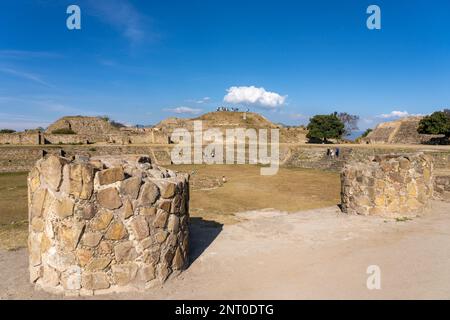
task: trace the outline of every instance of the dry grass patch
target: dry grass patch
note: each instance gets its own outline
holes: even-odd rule
[[[27,212],[27,173],[2,173],[0,176],[0,249],[14,250],[26,246],[26,241],[28,233]]]
[[[23,248],[27,246],[28,228],[28,223],[25,219],[25,221],[18,222],[8,225],[0,225],[0,249],[9,250],[16,250],[20,248]]]
[[[234,223],[236,219],[233,214],[238,212],[270,208],[283,211],[293,212],[331,206],[338,204],[340,200],[340,183],[339,174],[310,169],[290,168],[280,168],[278,174],[271,176],[260,176],[260,167],[248,165],[182,165],[170,167],[171,169],[191,173],[191,194],[190,211],[192,217],[201,217],[207,220],[212,220],[222,223]],[[203,190],[201,186],[201,181],[221,181],[223,175],[228,181],[221,186],[210,189],[208,183]]]

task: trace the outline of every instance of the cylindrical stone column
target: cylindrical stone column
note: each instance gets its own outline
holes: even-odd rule
[[[345,165],[341,174],[341,197],[342,211],[346,213],[365,215],[378,215],[390,217],[401,217],[414,216],[421,213],[426,209],[433,194],[433,163],[432,158],[422,153],[403,155],[392,155],[377,156],[364,162],[350,162]]]
[[[178,174],[151,164],[149,156],[130,156],[93,158],[79,157],[72,159],[51,155],[38,161],[28,176],[29,208],[29,258],[30,280],[39,288],[56,293],[75,295],[88,295],[146,289],[163,282],[173,273],[183,270],[188,265],[189,231],[189,175]]]

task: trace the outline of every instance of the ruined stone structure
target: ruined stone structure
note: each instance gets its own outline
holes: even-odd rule
[[[74,295],[87,295],[147,289],[155,284],[164,282],[170,275],[184,269],[188,263],[189,231],[189,175],[178,174],[151,164],[148,156],[128,156],[91,158],[80,156],[72,159],[51,155],[38,161],[28,176],[29,202],[29,262],[30,280],[39,288],[55,293]]]
[[[436,173],[434,179],[434,199],[443,201],[450,202],[450,177],[449,173],[443,174],[445,173]]]
[[[103,145],[67,145],[55,146],[51,145],[41,146],[0,146],[0,173],[5,172],[20,172],[29,171],[42,156],[46,154],[64,154],[67,156],[73,156],[81,154],[87,156],[121,155],[124,154],[149,154],[153,164],[166,166],[171,164],[171,150],[174,145],[128,145],[107,144]],[[331,159],[327,155],[327,149],[331,146],[289,145],[280,145],[280,165],[284,167],[290,167],[320,169],[330,171],[340,172],[346,162],[351,160],[362,161],[367,159],[376,155],[389,154],[393,152],[392,148],[378,146],[373,148],[350,145],[340,147],[340,157]],[[436,169],[440,171],[445,171],[450,174],[450,149],[431,149],[424,146],[416,149],[432,157]],[[395,153],[410,153],[411,149],[399,147],[395,149]]]
[[[342,187],[341,193],[342,209],[345,213],[365,215],[378,215],[390,217],[401,217],[420,214],[427,206],[433,195],[433,163],[432,158],[421,153],[406,155],[390,155],[376,156],[369,160],[360,162],[350,162],[345,165],[341,175]]]
[[[63,129],[69,129],[73,131],[77,134],[84,135],[102,135],[102,134],[118,132],[120,130],[115,127],[106,119],[99,117],[72,116],[71,116],[67,116],[60,119],[55,122],[49,126],[45,132],[49,134],[53,133],[53,131]]]
[[[163,120],[154,127],[169,136],[176,128],[182,128],[187,130],[192,133],[194,129],[194,121],[201,121],[203,131],[213,128],[219,129],[225,135],[227,129],[234,129],[238,128],[247,129],[267,129],[270,134],[270,129],[279,129],[279,139],[281,144],[282,143],[305,144],[308,139],[306,138],[307,130],[301,127],[286,128],[281,125],[277,125],[258,113],[248,112],[234,112],[220,111],[216,112],[210,112],[194,118],[188,119],[184,119],[171,117]]]
[[[141,129],[135,128],[119,128],[113,125],[109,120],[99,117],[68,116],[60,119],[52,124],[43,132],[36,130],[14,133],[0,133],[0,145],[46,145],[46,144],[59,145],[113,144],[124,145],[135,144],[170,144],[169,135],[157,128],[145,128]],[[61,134],[54,131],[57,130],[71,130],[74,134]]]
[[[5,133],[0,133],[0,144],[23,145],[38,145],[43,144],[43,139],[42,134],[38,131],[29,131],[25,132]]]
[[[413,117],[407,117],[399,120],[381,123],[366,137],[360,140],[362,143],[383,144],[420,144],[429,143],[434,139],[442,138],[444,136],[438,135],[434,135],[420,134],[417,132],[420,120],[424,117],[418,116]]]

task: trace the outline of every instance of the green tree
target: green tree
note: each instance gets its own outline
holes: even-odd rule
[[[368,136],[373,130],[374,129],[368,128],[361,136],[361,138],[364,138]]]
[[[73,129],[67,128],[59,128],[61,129],[56,129],[51,132],[53,134],[61,134],[72,135],[77,133],[72,130]]]
[[[434,135],[442,134],[446,136],[447,138],[450,137],[450,114],[446,112],[439,111],[425,117],[420,121],[418,129],[418,133],[425,134],[436,134]]]
[[[126,127],[125,125],[119,122],[112,120],[110,120],[110,123],[113,127],[121,129],[119,128],[122,128]]]
[[[344,131],[344,135],[347,136],[351,135],[352,132],[358,130],[358,126],[359,116],[350,114],[346,112],[335,112],[334,114],[339,118],[344,125],[345,127]]]
[[[345,126],[343,122],[338,118],[336,114],[329,115],[317,115],[310,119],[310,122],[307,127],[308,131],[307,138],[311,141],[318,140],[326,142],[330,139],[337,139],[341,138],[345,131]]]
[[[0,133],[14,133],[17,131],[10,129],[0,129]]]

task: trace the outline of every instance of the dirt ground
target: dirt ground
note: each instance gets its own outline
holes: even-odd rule
[[[435,202],[427,215],[406,221],[387,220],[380,218],[342,215],[336,207],[318,209],[290,214],[267,210],[237,214],[244,221],[230,225],[205,224],[199,219],[193,219],[191,227],[192,239],[191,265],[184,273],[171,279],[163,286],[146,292],[110,295],[95,297],[101,299],[344,299],[450,299],[450,203]],[[0,299],[58,299],[62,297],[34,291],[27,279],[27,254],[25,248],[17,251],[0,251]],[[381,290],[368,290],[366,284],[368,276],[367,268],[372,265],[380,266],[381,273]]]

